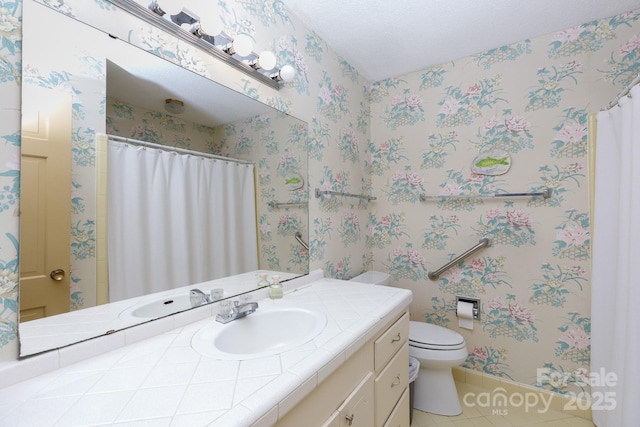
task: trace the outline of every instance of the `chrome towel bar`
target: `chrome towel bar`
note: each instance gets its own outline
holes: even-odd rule
[[[328,190],[321,190],[317,188],[315,190],[315,197],[318,198],[322,196],[323,195],[334,195],[341,196],[358,198],[368,200],[366,201],[371,201],[376,200],[376,197],[364,195],[355,194]]]
[[[450,195],[428,196],[424,194],[419,195],[421,201],[436,200],[459,199],[495,198],[522,197],[537,197],[542,196],[545,200],[552,196],[552,188],[545,188],[538,192],[505,193],[485,194],[454,195]]]
[[[460,261],[464,259],[473,254],[482,248],[491,246],[491,238],[485,237],[480,239],[479,243],[457,257],[450,261],[439,269],[428,273],[428,278],[431,280],[436,280],[444,272],[455,265]]]
[[[271,201],[266,204],[273,209],[284,207],[303,206],[307,206],[307,202],[283,202]]]

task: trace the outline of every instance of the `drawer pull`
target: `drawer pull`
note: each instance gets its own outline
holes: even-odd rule
[[[396,377],[395,381],[391,384],[391,388],[392,388],[401,384],[400,374],[399,373]]]
[[[354,414],[350,414],[352,415],[346,415],[345,418],[348,422],[349,424],[347,425],[351,426],[354,419]]]
[[[401,336],[400,332],[398,332],[397,337],[392,339],[391,343],[393,343],[397,342],[401,340]]]

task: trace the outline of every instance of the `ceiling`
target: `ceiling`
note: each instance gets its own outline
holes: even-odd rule
[[[247,96],[218,84],[195,73],[120,40],[113,40],[107,55],[107,96],[137,107],[141,107],[154,111],[164,112],[165,100],[169,98],[180,100],[185,103],[185,111],[177,117],[183,119],[212,127],[233,122],[273,111],[270,107]]]
[[[378,81],[386,78],[399,76],[507,44],[546,34],[583,23],[640,8],[640,0],[393,0],[282,0],[292,13],[298,16],[308,28],[320,35],[335,51],[352,65],[369,81]],[[266,108],[263,104],[119,40],[113,40],[114,47],[110,49],[107,76],[108,96],[133,105],[162,112],[165,98],[185,100],[185,112],[179,117],[198,123],[214,126],[264,113]],[[154,66],[149,66],[149,61],[155,61]]]
[[[595,20],[640,8],[640,0],[413,0],[281,0],[310,29],[314,30],[332,49],[345,59],[370,81],[377,81],[391,77],[396,77],[508,44],[539,36]]]

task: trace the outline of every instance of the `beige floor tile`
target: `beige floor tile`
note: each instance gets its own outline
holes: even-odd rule
[[[536,423],[540,423],[544,421],[536,414],[531,412],[519,411],[511,411],[503,417],[508,420],[513,426],[525,426],[530,425]]]
[[[512,427],[512,425],[504,416],[492,415],[494,416],[489,416],[485,417],[493,426],[498,427]]]
[[[590,420],[574,416],[570,413],[542,407],[526,409],[522,406],[511,408],[499,408],[498,412],[495,408],[478,406],[474,399],[468,399],[474,406],[465,405],[462,399],[466,393],[479,393],[490,391],[474,384],[457,382],[456,385],[463,409],[463,414],[452,417],[448,417],[424,412],[414,409],[412,427],[515,427],[519,426],[536,427],[596,427]]]
[[[544,421],[551,421],[564,419],[573,417],[569,414],[561,411],[552,410],[548,410],[541,413],[538,413],[539,418],[540,418]]]
[[[478,417],[480,418],[476,418],[470,419],[475,427],[495,427],[493,423],[492,423],[485,417]]]
[[[595,425],[592,421],[581,418],[573,417],[575,418],[567,419],[567,421],[568,421],[566,425],[568,427],[594,427]]]
[[[412,422],[411,427],[423,427],[432,426],[437,424],[437,420],[431,414],[414,409],[413,414],[413,418]]]
[[[476,407],[470,407],[462,405],[463,411],[463,415],[467,418],[471,419],[472,418],[476,418],[481,417],[485,415]]]

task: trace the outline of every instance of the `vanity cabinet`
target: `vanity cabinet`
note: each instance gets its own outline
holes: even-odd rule
[[[324,380],[307,396],[278,421],[277,427],[311,425],[327,427],[387,427],[409,427],[408,354],[409,316],[408,312],[403,312],[392,320]]]
[[[408,389],[408,371],[409,351],[408,344],[409,322],[409,314],[407,312],[396,321],[376,340],[374,346],[376,375],[375,382],[375,427],[390,425],[408,426],[409,423],[386,424],[391,417],[392,412],[404,412],[398,405],[403,395]],[[409,411],[407,406],[406,414],[408,421]]]

